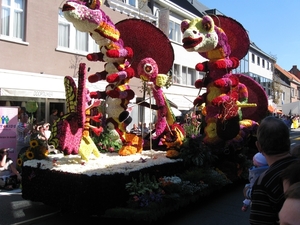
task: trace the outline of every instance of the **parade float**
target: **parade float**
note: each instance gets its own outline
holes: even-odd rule
[[[182,125],[177,124],[169,104],[164,95],[163,89],[171,85],[169,72],[173,64],[174,54],[170,41],[159,29],[152,24],[140,19],[127,19],[114,24],[101,9],[101,0],[79,1],[66,1],[63,7],[64,16],[81,32],[88,32],[99,46],[99,52],[87,54],[87,60],[105,62],[104,70],[88,76],[86,65],[81,62],[78,72],[78,84],[69,76],[65,76],[65,92],[68,112],[54,124],[48,144],[32,138],[29,148],[19,156],[18,164],[22,170],[22,195],[24,199],[41,202],[56,207],[68,212],[102,216],[112,218],[124,218],[134,220],[155,220],[162,216],[226,186],[247,178],[247,170],[249,166],[248,154],[256,148],[252,146],[259,121],[266,115],[268,102],[264,90],[251,78],[242,74],[233,74],[232,70],[238,67],[239,61],[248,53],[249,41],[247,33],[241,24],[231,18],[223,16],[208,16],[182,21],[183,47],[188,51],[198,52],[208,60],[195,65],[197,70],[205,72],[205,77],[195,82],[195,88],[208,90],[204,95],[195,96],[194,108],[201,111],[203,119],[201,124],[193,117],[190,124]],[[155,135],[144,138],[126,132],[126,128],[132,120],[127,106],[136,94],[130,89],[130,79],[134,77],[139,78],[145,91],[155,102],[139,101],[140,105],[157,111],[158,118],[155,124]],[[90,92],[86,87],[86,82],[97,82],[104,79],[107,83],[105,90]]]

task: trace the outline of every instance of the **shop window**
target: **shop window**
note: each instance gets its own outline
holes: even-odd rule
[[[24,10],[25,0],[2,0],[1,17],[1,35],[6,36],[10,38],[20,40],[20,41],[24,41],[24,28],[25,14]]]

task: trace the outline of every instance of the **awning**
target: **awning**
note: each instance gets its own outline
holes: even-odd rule
[[[167,98],[168,99],[173,102],[177,105],[179,110],[188,110],[193,107],[193,102],[189,99],[193,97],[185,97],[181,95],[169,94],[165,94]]]
[[[44,98],[61,99],[65,99],[64,76],[52,75],[32,73],[18,71],[4,70],[0,70],[0,76],[3,78],[0,84],[0,96],[16,96],[23,97]],[[105,90],[107,83],[103,82],[91,83],[87,82],[87,88],[91,91],[101,90]],[[74,78],[76,85],[78,80]]]
[[[175,107],[171,107],[171,109],[175,117],[178,117],[182,115],[182,112],[176,108]]]

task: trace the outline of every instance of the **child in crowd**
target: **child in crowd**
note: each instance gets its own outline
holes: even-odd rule
[[[265,158],[262,153],[258,152],[260,153],[256,153],[253,158],[253,165],[250,169],[249,167],[249,183],[245,185],[244,192],[245,199],[243,202],[242,211],[246,212],[251,202],[251,195],[252,187],[254,184],[256,180],[264,171],[268,169],[268,167],[269,167]]]

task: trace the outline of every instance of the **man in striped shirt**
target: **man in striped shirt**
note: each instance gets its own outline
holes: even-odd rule
[[[250,216],[250,225],[268,225],[279,224],[278,214],[285,200],[282,181],[280,175],[285,168],[298,158],[290,155],[290,147],[289,130],[282,120],[281,120],[271,116],[265,118],[260,125],[257,132],[257,140],[256,145],[258,149],[265,157],[270,168],[264,172],[256,181],[253,187],[251,199],[252,201]]]

